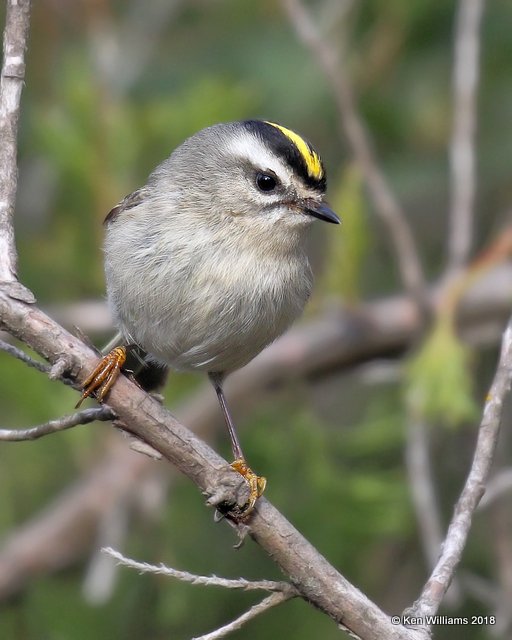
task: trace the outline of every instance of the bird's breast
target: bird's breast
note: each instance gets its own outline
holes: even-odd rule
[[[312,281],[309,263],[303,251],[294,251],[271,259],[264,251],[238,250],[214,243],[193,246],[176,244],[163,250],[146,251],[138,269],[126,270],[112,264],[112,258],[107,254],[107,277],[109,297],[119,324],[126,335],[145,349],[156,359],[178,369],[192,369],[229,372],[246,364],[267,345],[284,332],[302,311],[310,293]]]

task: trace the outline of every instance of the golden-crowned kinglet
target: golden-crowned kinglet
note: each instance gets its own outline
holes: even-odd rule
[[[150,360],[180,370],[206,371],[215,388],[230,433],[235,461],[232,467],[244,476],[250,486],[250,499],[240,516],[249,514],[266,483],[247,467],[220,385],[227,374],[243,366],[287,329],[302,311],[311,291],[312,275],[306,252],[307,233],[314,218],[337,224],[340,220],[323,201],[326,185],[325,171],[319,156],[306,140],[286,127],[270,122],[250,120],[216,125],[203,129],[182,143],[149,177],[146,185],[124,198],[106,217],[105,268],[109,303],[126,344],[111,351],[84,383],[82,399],[93,393],[101,401],[112,385],[126,357],[126,348],[134,344],[144,350]]]

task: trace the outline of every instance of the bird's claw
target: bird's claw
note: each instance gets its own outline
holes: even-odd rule
[[[110,390],[119,375],[120,371],[126,360],[127,354],[125,347],[117,347],[113,349],[99,361],[95,368],[82,384],[82,395],[76,406],[77,409],[84,400],[91,395],[95,396],[100,403]]]
[[[229,515],[238,520],[243,520],[252,512],[257,501],[262,495],[266,486],[266,478],[255,474],[243,458],[238,458],[230,464],[231,468],[242,476],[249,486],[249,497],[246,503],[241,507],[238,506],[231,510]]]

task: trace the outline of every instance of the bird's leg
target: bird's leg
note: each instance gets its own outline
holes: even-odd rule
[[[244,477],[249,486],[250,493],[249,498],[238,516],[242,518],[248,515],[253,509],[258,498],[263,494],[266,484],[266,478],[257,476],[247,464],[237,435],[235,427],[226,402],[222,387],[222,375],[217,373],[210,373],[209,376],[217,395],[218,400],[222,410],[231,440],[233,454],[235,459],[231,464],[232,468]]]
[[[112,349],[109,353],[102,357],[95,368],[82,384],[82,394],[75,408],[78,408],[84,400],[91,395],[95,396],[101,403],[119,376],[120,371],[126,360],[128,347],[120,346]]]

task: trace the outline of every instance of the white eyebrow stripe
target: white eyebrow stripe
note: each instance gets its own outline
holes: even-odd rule
[[[279,158],[272,154],[264,144],[251,134],[244,132],[240,132],[237,136],[231,139],[226,146],[230,153],[235,155],[248,161],[253,165],[263,170],[270,170],[274,172],[285,185],[291,183],[291,172],[284,162]]]

